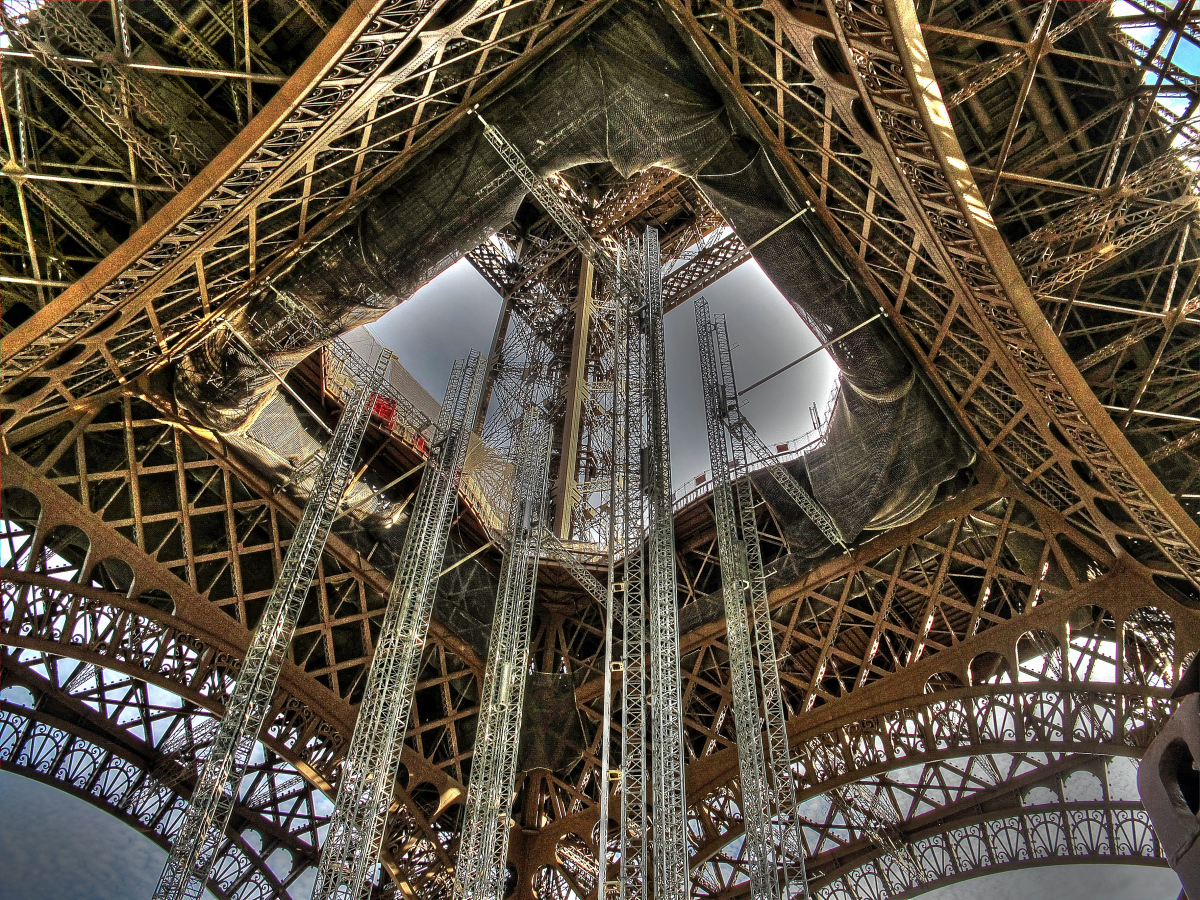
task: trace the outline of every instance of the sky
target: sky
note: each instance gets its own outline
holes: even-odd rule
[[[486,354],[490,346],[500,308],[500,297],[466,260],[462,260],[368,328],[375,338],[395,352],[400,361],[435,398],[443,397],[453,362],[475,348]],[[713,314],[727,313],[734,365],[739,386],[746,386],[819,345],[817,340],[755,262],[751,260],[703,291]],[[679,485],[709,468],[693,300],[667,313],[665,323],[673,484]],[[808,408],[814,401],[823,413],[836,378],[836,368],[828,354],[822,352],[745,395],[743,410],[768,443],[787,441],[813,429]]]
[[[140,833],[100,809],[58,789],[0,769],[0,877],[0,900],[150,900],[168,854]]]

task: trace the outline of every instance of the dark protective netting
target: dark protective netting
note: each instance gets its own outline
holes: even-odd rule
[[[438,581],[435,608],[438,619],[455,635],[473,647],[481,658],[486,658],[495,609],[498,586],[497,578],[476,559],[463,560],[469,552],[454,543],[448,543],[442,569],[450,569]]]
[[[583,757],[586,741],[575,692],[581,674],[529,672],[526,679],[521,735],[518,753],[518,770],[545,769],[558,773],[569,771]]]
[[[544,175],[587,163],[608,162],[624,176],[657,165],[692,176],[748,246],[791,219],[796,208],[759,144],[738,133],[715,90],[671,26],[651,2],[626,0],[483,111]],[[513,219],[526,191],[484,139],[479,121],[465,118],[448,137],[412,165],[340,229],[275,282],[274,289],[301,299],[336,331],[373,321]],[[886,324],[882,320],[857,331],[830,350],[842,372],[842,389],[826,446],[811,456],[803,476],[850,540],[865,528],[884,527],[913,518],[931,502],[938,485],[971,461],[971,451],[947,421]],[[755,249],[755,259],[821,340],[836,337],[876,312],[852,278],[826,249],[831,241],[811,214],[787,224]],[[176,370],[177,399],[213,426],[227,430],[257,416],[275,385],[223,332],[217,331]],[[256,351],[283,367],[313,348],[302,341],[277,354],[263,342]],[[807,526],[800,520],[789,535],[789,543],[798,554],[820,553],[825,545],[805,537]],[[279,303],[267,296],[233,324],[272,321]],[[768,499],[782,519],[797,519],[797,510],[767,488]]]

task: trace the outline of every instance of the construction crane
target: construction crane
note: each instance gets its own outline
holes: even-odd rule
[[[753,619],[755,652],[757,659],[767,740],[766,755],[770,775],[769,796],[773,798],[777,853],[776,862],[778,883],[783,897],[808,896],[803,845],[799,828],[795,787],[791,771],[791,755],[786,726],[787,714],[779,673],[750,473],[751,462],[746,437],[754,438],[761,460],[764,449],[740,410],[725,316],[710,319],[706,300],[697,298],[697,326],[700,339],[706,401],[727,427],[729,438],[729,477],[737,476],[733,484],[740,536],[735,564],[742,565]],[[771,463],[782,475],[771,471],[777,479],[784,476],[790,481],[791,491],[802,498],[809,497],[784,468]],[[811,507],[823,514],[817,504],[809,498]]]
[[[357,390],[343,412],[289,548],[278,579],[255,630],[232,693],[156,889],[155,900],[195,900],[201,896],[229,820],[252,751],[269,712],[271,698],[332,523],[348,483],[373,408],[377,387],[392,356],[381,352],[372,370],[359,379]]]
[[[483,381],[485,360],[475,351],[465,360],[456,360],[438,422],[439,443],[422,477],[389,599],[350,747],[343,765],[336,805],[322,851],[313,900],[360,900],[368,895],[377,865],[403,740],[432,609],[437,580],[457,499],[457,491]]]
[[[530,404],[522,415],[515,455],[515,479],[481,701],[465,811],[455,872],[455,897],[464,900],[501,900],[504,891],[509,837],[508,817],[515,777],[538,565],[546,514],[549,457],[552,434],[538,406]]]

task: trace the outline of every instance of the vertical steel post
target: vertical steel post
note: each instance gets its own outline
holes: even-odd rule
[[[375,387],[381,380],[391,354],[382,353],[369,377],[360,380],[356,393],[344,411],[328,449],[327,454],[285,558],[279,578],[254,633],[231,696],[153,897],[159,900],[199,899],[220,846],[253,748],[268,715],[277,679],[331,526],[346,487],[371,414]]]
[[[624,431],[624,577],[622,662],[624,669],[622,763],[620,777],[622,804],[621,900],[646,896],[650,881],[645,870],[645,855],[652,848],[655,898],[682,900],[689,892],[677,598],[667,414],[661,263],[657,232],[648,228],[641,254],[628,254],[622,262],[588,233],[587,227],[544,180],[531,169],[522,152],[476,112],[488,141],[534,197],[627,305],[623,367],[616,380],[625,379],[615,405],[624,407],[619,417]],[[648,651],[651,659],[649,709],[653,748],[653,831],[648,842],[646,823],[646,684],[645,659]],[[650,532],[645,552],[650,565],[644,566],[641,536],[648,508]],[[647,605],[650,613],[648,638],[644,628]]]
[[[677,593],[666,385],[666,370],[660,249],[656,229],[647,228],[643,245],[643,270],[647,334],[646,391],[648,410],[647,450],[649,477],[646,491],[649,502],[648,577],[649,641],[651,680],[651,703],[654,891],[658,900],[684,900],[689,894],[689,882]]]
[[[738,535],[738,512],[735,507],[727,433],[723,422],[728,401],[727,385],[723,383],[714,344],[714,327],[705,297],[695,299],[695,312],[713,487],[713,495],[729,653],[746,845],[749,849],[751,896],[756,900],[776,900],[779,896],[772,816],[772,792],[762,738],[762,726],[749,620],[746,607],[751,585],[746,544]]]
[[[651,883],[646,871],[648,824],[646,760],[647,762],[645,645],[644,490],[641,465],[645,428],[645,343],[643,302],[639,293],[618,289],[618,363],[614,377],[616,394],[614,399],[623,450],[617,467],[624,481],[619,507],[622,565],[621,599],[622,649],[622,709],[621,766],[618,780],[621,796],[621,823],[620,900],[647,900]],[[635,258],[627,254],[623,263]]]
[[[336,806],[322,851],[313,897],[323,899],[360,900],[368,895],[378,860],[406,727],[431,614],[437,580],[457,500],[457,490],[480,395],[485,365],[482,357],[473,351],[467,360],[456,361],[437,428],[441,442],[425,468],[382,625],[350,749],[343,765]]]
[[[719,316],[712,331],[719,368],[719,391],[726,402],[721,414],[729,428],[733,470],[737,472],[736,499],[742,537],[766,723],[767,745],[775,804],[778,841],[778,874],[784,897],[808,896],[805,856],[797,813],[797,806],[786,723],[787,714],[780,680],[749,467],[748,440],[753,440],[761,456],[766,450],[740,411],[725,317]],[[801,507],[808,513],[810,507],[823,517],[823,529],[841,538],[832,522],[782,466],[773,463],[769,468],[777,481],[784,476],[791,486],[789,494],[808,502]]]
[[[522,416],[515,456],[515,480],[481,702],[466,805],[455,872],[455,897],[464,900],[502,900],[509,840],[508,816],[517,763],[533,607],[547,499],[548,465],[552,432],[537,406],[529,405]]]
[[[560,539],[569,539],[571,535],[572,512],[578,495],[576,481],[579,459],[581,421],[588,392],[587,361],[591,321],[594,310],[593,292],[594,264],[583,256],[575,305],[574,326],[570,365],[561,395],[566,407],[563,426],[558,479],[554,491],[554,532]]]

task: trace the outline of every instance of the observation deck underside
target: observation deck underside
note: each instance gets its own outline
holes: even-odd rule
[[[601,243],[659,228],[669,310],[752,256],[823,342],[884,314],[830,347],[842,376],[823,439],[784,465],[828,510],[850,547],[841,553],[763,472],[753,477],[812,890],[831,899],[900,897],[988,871],[1075,861],[1166,865],[1131,781],[1137,759],[1171,711],[1170,687],[1200,644],[1200,232],[1196,200],[1199,31],[1191,4],[812,0],[479,0],[475,2],[117,0],[5,7],[0,272],[3,300],[0,562],[4,616],[0,762],[77,795],[169,845],[304,507],[322,445],[344,404],[349,345],[330,338],[380,316],[465,255],[505,300],[484,392],[493,405],[471,444],[408,727],[381,863],[405,897],[450,897],[496,596],[519,380],[537,363],[565,385],[542,404],[555,430],[550,473],[555,540],[540,565],[509,856],[517,898],[596,897],[604,617],[580,567],[604,582],[608,336],[586,328],[587,310],[612,290],[482,138],[476,107],[520,148]],[[209,888],[219,897],[306,897],[421,473],[437,406],[399,366],[388,377],[405,411],[376,406],[350,494],[326,545]],[[701,490],[675,507],[692,897],[750,895],[713,499]],[[835,788],[858,783],[871,812],[848,808]]]

